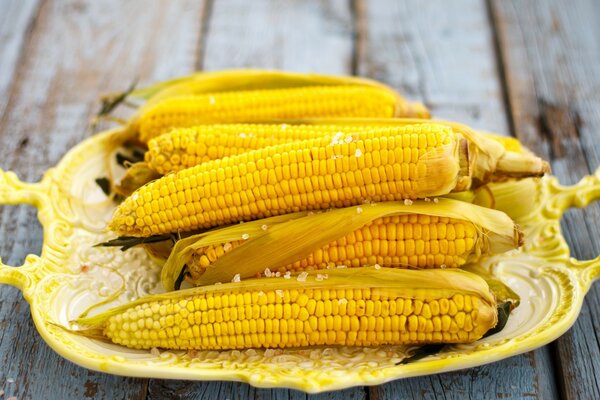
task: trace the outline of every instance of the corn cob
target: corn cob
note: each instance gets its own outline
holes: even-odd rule
[[[204,122],[228,122],[277,119],[290,119],[308,117],[334,117],[338,116],[355,117],[393,117],[395,112],[395,95],[374,87],[342,86],[318,87],[260,90],[175,97],[167,99],[148,109],[140,118],[139,132],[141,141],[145,142],[175,127],[185,127]]]
[[[429,114],[425,107],[417,103],[409,103],[389,87],[368,79],[319,75],[247,70],[212,73],[202,73],[157,84],[148,88],[134,91],[128,97],[146,100],[129,124],[129,130],[139,133],[140,140],[144,142],[173,126],[188,126],[201,122],[230,121],[256,121],[268,119],[344,116],[379,116],[390,117],[411,116],[428,118]]]
[[[435,127],[414,126],[411,134],[389,135],[367,132],[358,136],[326,136],[316,139],[269,147],[227,158],[209,162],[164,177],[146,185],[125,200],[116,211],[111,224],[112,229],[123,235],[140,236],[198,229],[244,220],[248,220],[302,210],[349,206],[370,199],[375,201],[422,197],[450,192],[459,181],[461,140],[448,129]]]
[[[514,249],[522,244],[522,235],[511,219],[502,212],[451,199],[436,199],[437,202],[415,201],[411,206],[394,202],[373,204],[310,214],[306,212],[283,215],[209,231],[181,239],[170,249],[161,249],[170,253],[163,267],[161,278],[165,291],[177,288],[175,283],[182,275],[194,286],[230,281],[236,275],[241,279],[275,274],[288,276],[313,269],[372,266],[403,268],[432,268],[459,267],[468,262],[476,262],[482,257]]]
[[[82,334],[101,335],[118,344],[137,349],[163,348],[168,349],[205,349],[286,348],[317,345],[374,346],[389,344],[464,343],[476,341],[497,323],[496,302],[485,281],[476,275],[459,270],[425,271],[361,268],[330,271],[328,279],[319,281],[310,276],[303,282],[293,279],[274,278],[267,280],[258,279],[234,283],[201,287],[143,298],[93,317],[77,320],[79,325],[89,327]]]
[[[486,235],[479,231],[474,224],[459,220],[425,215],[412,214],[393,217],[380,218],[353,232],[314,251],[302,259],[274,269],[274,273],[284,274],[289,271],[295,273],[307,270],[329,268],[338,266],[359,267],[367,265],[379,265],[385,267],[416,268],[447,268],[460,267],[468,261],[474,261],[481,256],[481,249],[488,247]],[[215,262],[218,258],[244,244],[246,240],[242,239],[219,245],[208,246],[195,252],[188,266],[190,283],[200,278],[208,266]]]
[[[145,160],[148,168],[161,174],[165,174],[194,166],[211,160],[239,154],[264,147],[302,140],[311,139],[327,134],[339,132],[350,133],[380,128],[384,125],[374,124],[376,120],[366,119],[363,125],[355,125],[335,124],[334,120],[311,124],[224,124],[200,125],[188,128],[177,128],[152,139],[148,143],[148,150],[145,155]],[[523,153],[523,149],[518,140],[491,134],[483,133],[486,137],[498,142],[508,151],[519,153]],[[395,119],[387,119],[389,126],[397,126],[401,124],[401,120]]]
[[[436,124],[421,124],[382,128],[346,135],[339,133],[314,139],[273,146],[206,163],[168,175],[142,187],[119,205],[109,227],[121,235],[130,236],[146,236],[167,233],[188,231],[304,210],[312,210],[355,205],[367,201],[383,201],[421,198],[469,189],[473,181],[488,181],[506,153],[501,145],[493,141],[485,142],[479,137],[477,143],[468,140],[448,126]],[[540,161],[531,168],[533,174],[544,170]],[[516,167],[510,164],[511,172]]]

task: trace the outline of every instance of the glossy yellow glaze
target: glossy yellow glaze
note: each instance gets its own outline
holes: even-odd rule
[[[174,351],[160,352],[136,351],[73,334],[62,328],[84,311],[96,303],[102,303],[101,307],[91,309],[90,314],[150,293],[160,293],[159,268],[140,249],[123,253],[116,249],[95,248],[91,246],[109,237],[104,228],[115,206],[96,186],[93,179],[107,174],[107,161],[126,136],[120,131],[113,130],[95,136],[78,145],[66,155],[58,166],[48,171],[40,183],[21,183],[12,172],[0,172],[0,204],[32,204],[38,208],[40,221],[44,229],[44,243],[41,256],[30,255],[23,266],[16,268],[0,264],[0,282],[18,287],[31,305],[33,319],[40,334],[51,347],[65,358],[88,368],[121,375],[202,380],[241,380],[260,387],[288,387],[310,392],[339,389],[356,385],[374,385],[395,379],[461,369],[492,362],[540,347],[562,335],[576,320],[586,292],[600,273],[600,258],[581,262],[570,257],[568,248],[560,232],[559,220],[568,207],[583,207],[600,196],[600,170],[571,187],[561,186],[554,177],[524,180],[523,188],[532,200],[527,211],[512,215],[525,231],[526,245],[523,249],[487,259],[481,264],[511,286],[521,297],[521,303],[502,332],[469,345],[455,345],[438,355],[405,365],[394,365],[406,356],[408,349],[402,346],[381,348],[322,348],[278,351],[268,350],[182,352]],[[111,165],[112,174],[118,174],[117,168]]]

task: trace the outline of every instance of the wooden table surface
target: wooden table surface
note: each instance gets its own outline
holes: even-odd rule
[[[553,170],[563,183],[573,183],[600,165],[600,62],[600,1],[461,0],[457,1],[276,0],[171,0],[0,0],[0,168],[15,171],[23,180],[38,181],[45,170],[56,164],[69,148],[89,136],[88,121],[97,110],[99,94],[125,89],[136,77],[143,84],[199,70],[214,70],[236,67],[256,67],[366,76],[385,82],[411,98],[423,101],[436,116],[458,120],[479,128],[515,136],[551,162]],[[589,293],[576,325],[559,340],[535,351],[489,365],[457,372],[398,381],[375,387],[361,387],[315,396],[322,399],[481,398],[600,399],[600,286],[596,285]],[[246,384],[223,382],[195,382],[124,378],[88,371],[60,358],[41,340],[32,323],[28,305],[17,290],[3,285],[0,289],[0,399],[117,399],[124,398],[147,399],[184,398],[189,399],[297,399],[311,397],[297,391],[256,389]],[[8,264],[19,265],[27,253],[40,253],[43,234],[32,206],[0,207],[0,253]],[[600,209],[597,205],[569,212],[561,223],[574,255],[582,260],[600,254]]]

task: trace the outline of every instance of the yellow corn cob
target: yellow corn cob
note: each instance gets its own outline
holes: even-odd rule
[[[395,94],[377,87],[345,86],[331,86],[277,89],[230,92],[168,98],[147,109],[139,118],[139,135],[141,141],[145,142],[175,127],[188,127],[204,122],[221,122],[256,121],[278,119],[291,119],[317,117],[395,117],[396,99]]]
[[[374,265],[402,268],[429,268],[458,267],[467,262],[475,262],[481,257],[514,249],[522,244],[522,234],[512,220],[505,213],[461,201],[441,198],[430,202],[418,200],[411,204],[387,202],[316,212],[303,212],[278,216],[212,230],[180,239],[172,247],[168,245],[149,249],[155,257],[164,258],[161,280],[166,291],[174,290],[182,276],[195,286],[231,281],[236,274],[241,279],[277,274],[289,276],[304,270],[334,268],[340,265],[355,267]]]
[[[229,121],[258,121],[268,119],[344,116],[351,117],[359,116],[412,117],[429,118],[428,110],[421,104],[408,102],[391,88],[372,80],[353,77],[290,73],[274,71],[248,70],[227,71],[195,74],[155,84],[147,88],[135,90],[128,94],[128,98],[146,101],[128,124],[129,130],[140,134],[140,140],[146,141],[171,126],[187,126],[202,122]]]
[[[281,348],[322,345],[366,346],[439,343],[461,343],[472,342],[482,337],[497,321],[496,302],[485,281],[476,275],[459,270],[425,271],[361,268],[331,271],[327,279],[317,280],[310,275],[303,283],[294,279],[272,278],[201,287],[143,298],[94,317],[78,320],[78,324],[90,328],[82,334],[103,335],[118,344],[137,349],[163,348],[168,349],[210,349]]]
[[[487,253],[488,244],[486,234],[474,224],[463,220],[425,215],[412,214],[380,218],[345,236],[318,249],[302,259],[274,269],[274,273],[284,274],[289,271],[295,273],[307,270],[331,268],[336,266],[359,267],[369,265],[377,265],[385,267],[420,268],[460,267],[467,262],[474,262],[483,254]],[[197,250],[188,265],[189,279],[192,283],[204,273],[205,269],[222,256],[247,242],[244,239],[210,246]]]
[[[417,125],[391,126],[346,135],[340,132],[314,139],[263,148],[223,159],[215,160],[169,175],[145,185],[124,201],[115,212],[109,227],[121,235],[144,236],[175,232],[182,232],[298,211],[355,205],[367,200],[376,201],[423,198],[469,189],[472,181],[483,182],[494,177],[496,166],[501,164],[507,153],[500,143],[482,138],[468,140],[448,126],[439,124],[421,124]],[[537,158],[532,158],[532,164],[520,169],[521,163],[513,159],[504,167],[523,175],[544,173],[544,163]]]
[[[161,174],[165,174],[194,166],[211,160],[239,154],[264,147],[313,138],[328,134],[339,132],[349,133],[382,128],[386,122],[390,126],[398,126],[402,124],[402,119],[379,120],[375,119],[365,119],[363,124],[348,125],[341,122],[336,124],[334,120],[318,120],[314,123],[254,124],[223,124],[199,125],[188,128],[177,128],[152,139],[148,143],[148,150],[145,155],[145,160],[148,168]],[[522,154],[524,150],[517,139],[481,132],[484,136],[501,144],[505,150]]]
[[[446,127],[434,125],[417,125],[392,129],[389,133],[365,132],[352,136],[336,135],[273,146],[206,163],[165,176],[142,187],[120,204],[109,227],[121,235],[140,236],[187,231],[303,210],[350,206],[367,200],[380,201],[431,196],[446,194],[458,186],[467,184],[461,175],[461,168],[467,159],[465,141]]]

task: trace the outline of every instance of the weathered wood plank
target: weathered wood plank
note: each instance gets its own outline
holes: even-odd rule
[[[532,372],[551,364],[552,360],[549,351],[529,352],[522,356],[513,357],[497,363],[467,370],[410,379],[394,382],[377,387],[370,388],[370,399],[430,399],[459,400],[470,398],[475,399],[485,399],[489,398],[510,399],[536,398],[540,399],[555,398],[558,397],[547,389],[552,384],[551,377],[546,374]],[[551,397],[546,397],[547,393]]]
[[[12,81],[8,99],[4,115],[0,121],[0,148],[4,149],[0,167],[13,170],[26,180],[38,180],[44,170],[55,164],[69,148],[90,134],[87,123],[98,107],[97,96],[109,90],[122,90],[138,76],[142,83],[189,72],[194,70],[203,3],[190,0],[174,2],[166,1],[47,1],[43,2],[34,24],[26,21],[25,26],[31,26],[30,30],[19,28],[26,10],[11,11],[13,17],[3,15],[1,32],[27,32],[27,36],[0,41],[0,57],[16,52],[5,47],[23,43],[22,55],[11,59],[0,58],[0,78]],[[4,390],[4,397],[77,399],[84,398],[110,399],[145,397],[147,380],[128,379],[87,371],[60,358],[43,342],[34,329],[27,304],[16,290],[2,285],[0,292],[0,390]],[[8,263],[19,264],[27,253],[39,251],[42,239],[41,229],[31,208],[2,207],[0,214],[0,253]],[[13,80],[9,76],[16,68],[18,72]],[[28,7],[29,2],[11,2]]]
[[[228,0],[213,3],[203,45],[202,68],[208,70],[249,67],[279,69],[294,71],[340,74],[351,74],[353,46],[352,14],[349,2],[342,0],[327,2],[307,2],[291,0],[273,2],[264,0],[248,2],[243,0]],[[255,389],[246,384],[227,382],[208,382],[186,383],[174,381],[150,380],[149,398],[156,399],[165,398],[208,399],[217,398],[242,399],[300,399],[307,398],[306,394],[294,391]],[[365,390],[360,387],[344,391],[328,393],[314,398],[343,399],[365,399]]]
[[[437,118],[451,118],[479,127],[507,133],[507,123],[503,112],[502,87],[498,78],[491,31],[488,26],[488,20],[484,1],[474,0],[463,0],[454,2],[405,0],[397,2],[356,0],[358,27],[358,55],[357,70],[360,75],[368,76],[390,84],[409,97],[417,98],[424,102]]]
[[[600,165],[600,149],[597,144],[600,125],[600,52],[596,39],[600,33],[597,22],[600,11],[600,3],[592,0],[578,2],[554,1],[542,3],[522,1],[492,1],[492,9],[497,29],[508,89],[507,93],[516,132],[519,138],[540,153],[551,159],[553,171],[564,183],[573,183]],[[600,328],[600,288],[596,285],[588,294],[580,316],[574,327],[555,343],[559,371],[561,391],[565,398],[600,398],[600,342],[597,334]],[[583,211],[569,212],[563,219],[562,228],[575,256],[579,258],[591,258],[600,253],[600,225],[600,207],[596,204]]]
[[[35,21],[36,13],[39,7],[39,0],[29,0],[18,2],[7,0],[0,0],[0,7],[0,36],[0,71],[3,71],[0,75],[0,116],[3,115],[8,96],[8,92],[15,75],[18,63],[21,55],[26,34]]]
[[[396,2],[374,1],[357,1],[357,18],[359,22],[359,41],[357,69],[360,74],[378,79],[391,85],[408,95],[422,100],[432,109],[434,116],[457,120],[480,128],[508,134],[509,125],[502,95],[502,81],[499,76],[494,48],[494,39],[485,2],[477,0],[464,0],[453,2],[436,1],[422,2],[408,0]],[[436,398],[527,397],[552,398],[556,397],[551,356],[547,347],[537,351],[478,368],[430,377],[408,379],[370,388],[370,397],[381,399],[410,398]]]
[[[353,35],[351,10],[347,1],[337,0],[326,2],[288,0],[282,1],[254,0],[250,2],[242,0],[226,0],[214,2],[208,27],[202,67],[207,70],[256,67],[305,72],[314,72],[338,74],[350,74],[353,51]]]
[[[333,392],[322,393],[317,395],[310,395],[299,391],[283,389],[259,389],[243,383],[229,382],[211,382],[197,383],[181,381],[158,381],[150,381],[150,383],[147,400],[175,399],[198,400],[229,399],[292,400],[328,400],[332,399],[361,400],[366,399],[366,394],[363,388],[350,389]]]

